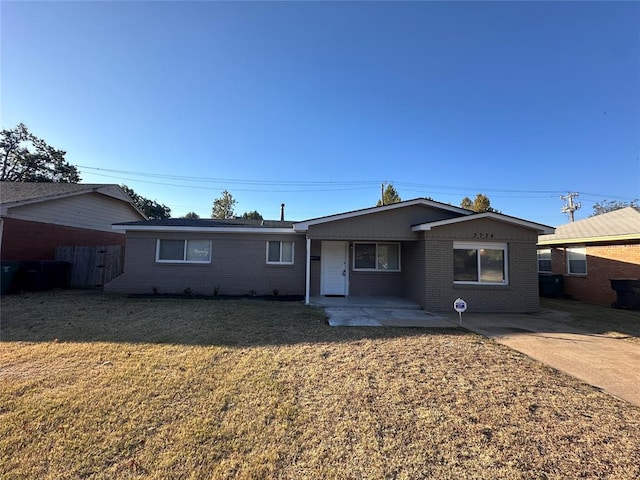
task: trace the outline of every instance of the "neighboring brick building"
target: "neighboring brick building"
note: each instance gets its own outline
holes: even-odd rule
[[[134,206],[131,200],[118,185],[95,184],[40,183],[0,182],[0,260],[54,260],[57,246],[88,246],[125,245],[125,237],[122,233],[113,231],[111,225],[118,222],[142,220],[146,217]]]
[[[539,273],[563,274],[564,294],[575,299],[607,306],[616,301],[617,294],[611,287],[610,279],[640,279],[640,210],[632,206],[567,224],[557,228],[555,234],[539,236],[538,247]]]

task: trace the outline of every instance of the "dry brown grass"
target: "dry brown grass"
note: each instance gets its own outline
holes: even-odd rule
[[[615,309],[607,307],[592,305],[577,301],[561,299],[546,299],[541,299],[541,306],[546,308],[565,311],[571,313],[571,325],[593,333],[596,333],[640,343],[640,312],[629,310]]]
[[[379,328],[328,328],[321,310],[296,304],[252,301],[136,300],[91,293],[64,292],[3,297],[0,354],[0,478],[153,478],[420,479],[541,479],[591,478],[634,479],[640,476],[640,410],[493,342],[463,331]]]

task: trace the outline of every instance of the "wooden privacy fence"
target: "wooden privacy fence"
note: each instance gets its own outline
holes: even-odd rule
[[[71,263],[70,282],[70,288],[92,288],[101,287],[123,272],[124,258],[124,249],[119,245],[112,245],[108,246],[89,247],[83,246],[61,246],[56,249],[56,254],[55,259],[59,261],[65,261]]]

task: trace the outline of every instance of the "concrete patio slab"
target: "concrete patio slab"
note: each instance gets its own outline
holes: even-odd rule
[[[355,306],[351,307],[325,307],[325,311],[328,317],[328,323],[332,326],[379,326],[402,327],[441,328],[452,328],[456,326],[444,316],[432,314],[419,309],[376,307],[364,307]]]
[[[323,306],[328,317],[328,323],[332,326],[353,326],[357,327],[368,326],[412,327],[431,328],[450,328],[455,326],[445,316],[425,312],[417,303],[407,299],[395,297],[354,297],[312,297],[310,304]]]
[[[457,325],[444,316],[436,315],[420,310],[372,307],[325,307],[325,311],[327,315],[329,324],[333,327],[410,327],[433,328],[455,328]]]

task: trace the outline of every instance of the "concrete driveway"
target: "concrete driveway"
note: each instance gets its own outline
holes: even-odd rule
[[[623,339],[609,337],[574,328],[569,325],[570,317],[568,313],[546,310],[539,313],[526,315],[510,314],[463,314],[463,327],[478,334],[491,338],[496,341],[596,387],[612,395],[625,400],[640,407],[640,344]]]

